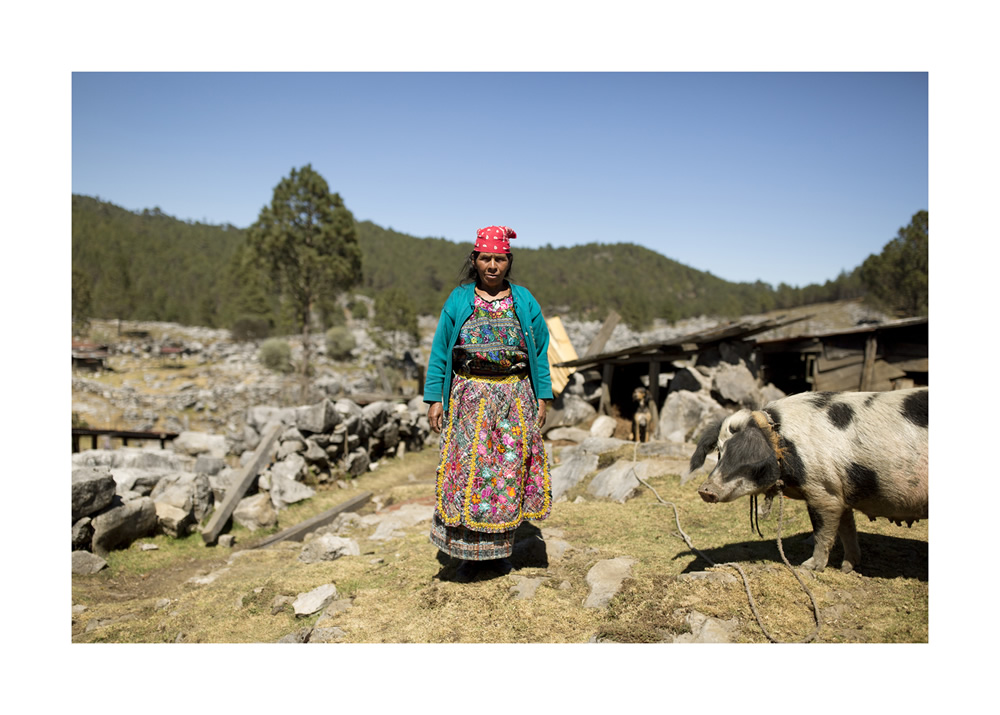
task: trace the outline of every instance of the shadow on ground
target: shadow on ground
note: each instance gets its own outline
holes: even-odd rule
[[[442,567],[434,577],[444,581],[466,582],[471,580],[482,581],[498,578],[519,570],[529,568],[547,568],[549,564],[546,547],[539,528],[527,522],[523,522],[517,529],[512,553],[505,564],[498,564],[485,561],[471,572],[459,570],[463,561],[438,550],[436,557]]]
[[[928,582],[928,543],[920,540],[860,532],[858,536],[862,555],[862,563],[856,570],[860,575],[881,578],[911,578]],[[783,565],[776,540],[762,539],[735,543],[700,551],[715,563],[772,562]],[[782,547],[785,555],[793,566],[798,566],[812,555],[813,545],[811,532],[804,532],[782,539]],[[838,540],[831,552],[827,568],[840,570],[843,559],[843,549]],[[684,569],[683,573],[701,571],[711,565],[700,556]],[[696,552],[686,550],[679,553],[676,558],[699,556]]]

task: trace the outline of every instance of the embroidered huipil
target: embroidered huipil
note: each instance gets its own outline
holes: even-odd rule
[[[476,295],[471,315],[461,328],[453,353],[454,376],[452,381],[447,423],[442,433],[441,456],[437,482],[437,513],[446,526],[461,526],[474,531],[498,532],[515,529],[524,519],[545,519],[551,508],[551,488],[545,452],[537,422],[537,402],[527,374],[529,360],[524,336],[515,312],[513,296],[489,302]]]

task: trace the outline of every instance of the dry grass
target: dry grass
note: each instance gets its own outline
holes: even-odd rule
[[[292,597],[331,581],[352,606],[322,623],[343,629],[345,643],[580,643],[594,639],[627,642],[668,641],[689,629],[684,618],[693,610],[737,625],[733,639],[740,642],[766,642],[752,613],[742,584],[679,580],[680,575],[708,567],[678,536],[673,513],[644,488],[625,504],[590,499],[573,504],[580,487],[545,522],[524,526],[514,559],[516,573],[461,584],[447,579],[453,568],[427,540],[426,523],[410,529],[405,537],[385,542],[369,541],[370,528],[352,533],[363,554],[313,565],[298,561],[300,544],[288,543],[258,550],[248,549],[265,534],[236,531],[241,555],[227,563],[228,549],[204,547],[199,536],[177,541],[157,536],[158,551],[127,550],[113,553],[106,570],[92,577],[73,577],[73,603],[88,606],[73,624],[73,642],[270,642],[316,623],[319,616],[296,618],[288,605],[272,609],[276,596]],[[821,642],[927,642],[928,634],[927,522],[918,522],[912,529],[861,519],[858,524],[865,561],[859,574],[840,574],[841,547],[835,547],[828,570],[818,574],[802,572],[822,611]],[[649,481],[663,498],[678,505],[682,527],[701,551],[717,563],[738,561],[750,575],[752,593],[767,628],[778,640],[799,641],[814,629],[812,603],[782,562],[776,544],[778,513],[762,523],[763,540],[750,532],[747,500],[725,505],[707,505],[697,497],[694,482],[682,487],[676,474]],[[388,463],[357,481],[357,488],[375,492],[386,506],[432,497],[435,452],[427,450]],[[582,608],[588,592],[585,575],[598,560],[618,556],[636,558],[632,574],[606,609]],[[785,501],[783,549],[794,565],[812,553],[807,541],[809,525],[803,502]],[[357,491],[333,489],[282,513],[282,529],[352,497]],[[515,576],[544,579],[531,600],[514,598]],[[538,528],[551,540],[557,536],[572,545],[561,558],[549,557]],[[187,579],[228,568],[213,582],[196,586]]]

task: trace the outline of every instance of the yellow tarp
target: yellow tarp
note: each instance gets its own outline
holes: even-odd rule
[[[558,396],[568,383],[571,374],[575,372],[576,368],[557,368],[552,366],[558,363],[577,359],[578,355],[570,341],[559,317],[546,319],[550,335],[547,355],[550,367],[552,388],[554,396]]]

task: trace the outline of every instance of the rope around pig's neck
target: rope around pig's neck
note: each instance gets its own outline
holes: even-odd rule
[[[674,513],[678,531],[689,548],[712,566],[728,566],[737,570],[742,578],[751,609],[763,633],[773,643],[787,643],[792,641],[779,641],[766,628],[759,613],[749,587],[749,578],[738,563],[732,562],[717,564],[705,554],[696,548],[681,527],[678,510],[675,504],[666,501],[661,498],[654,488],[639,476],[635,468],[638,443],[634,443],[632,466],[631,471],[638,481],[652,491],[660,504],[672,507]],[[779,504],[779,520],[777,538],[777,546],[783,562],[795,577],[812,602],[815,622],[815,627],[810,635],[797,643],[808,643],[815,639],[819,632],[821,623],[818,604],[813,594],[789,562],[784,553],[781,538],[783,519],[783,499],[782,488],[783,484],[780,479],[777,483]]]

